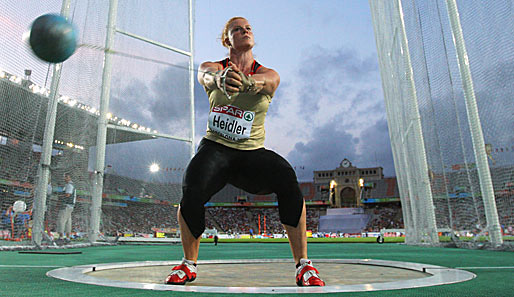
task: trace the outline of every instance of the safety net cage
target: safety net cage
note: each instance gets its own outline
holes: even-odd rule
[[[25,1],[7,0],[2,2],[0,46],[0,206],[1,215],[0,248],[7,249],[25,247],[32,248],[95,244],[114,241],[120,236],[150,237],[160,233],[176,234],[176,207],[181,195],[181,182],[184,169],[194,150],[193,83],[194,79],[192,30],[193,0],[161,1],[125,0],[69,0]],[[36,57],[29,44],[31,25],[36,18],[46,14],[59,14],[73,24],[77,39],[77,48],[74,54],[62,63],[48,63]]]
[[[447,242],[460,247],[484,247],[499,248],[509,246],[512,241],[514,221],[512,204],[514,193],[514,87],[514,34],[512,1],[401,0],[385,1],[371,0],[370,4],[377,46],[394,160],[401,200],[407,243],[434,245]]]

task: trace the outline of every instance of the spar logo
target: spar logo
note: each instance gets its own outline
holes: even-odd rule
[[[243,117],[246,121],[250,122],[253,121],[254,117],[254,113],[247,111],[245,112],[244,113]]]
[[[245,111],[237,107],[228,105],[226,106],[217,106],[213,107],[212,112],[225,114],[242,119],[244,115],[246,117],[244,118],[248,121]],[[253,114],[252,116],[251,115],[253,121]]]

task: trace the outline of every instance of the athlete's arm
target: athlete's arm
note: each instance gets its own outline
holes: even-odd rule
[[[216,84],[215,78],[216,74],[216,72],[222,69],[222,65],[218,63],[212,62],[205,62],[200,65],[197,78],[198,78],[199,83],[204,86],[208,89],[211,90],[217,87]]]
[[[259,93],[267,95],[273,96],[280,82],[280,77],[277,72],[272,69],[261,66],[254,75],[250,76],[255,82],[248,92],[255,94]],[[239,72],[239,68],[235,64],[229,63],[234,69],[234,71]]]
[[[272,69],[261,66],[254,75],[250,76],[255,80],[255,87],[254,93],[261,93],[267,95],[273,96],[280,83],[280,77],[278,73]]]
[[[221,82],[222,66],[220,63],[212,62],[205,62],[200,65],[198,73],[198,79],[199,83],[205,87],[210,90],[217,88],[221,89],[222,87]],[[241,85],[241,80],[240,75],[233,71],[229,71],[226,78],[225,82],[226,86],[225,87],[228,94],[231,95],[239,92],[239,88]]]

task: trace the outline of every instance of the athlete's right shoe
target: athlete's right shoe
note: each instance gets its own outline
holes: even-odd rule
[[[318,274],[318,269],[314,268],[311,261],[306,259],[301,259],[300,263],[296,271],[296,280],[297,286],[325,286],[325,282],[320,278]]]
[[[183,285],[187,282],[191,282],[195,280],[197,275],[197,269],[196,265],[190,264],[183,260],[182,264],[175,266],[167,277],[165,281],[166,284],[175,285]]]

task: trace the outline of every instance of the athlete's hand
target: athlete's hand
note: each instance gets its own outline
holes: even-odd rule
[[[225,88],[228,94],[231,96],[239,92],[242,85],[241,79],[242,80],[241,76],[238,74],[239,70],[239,69],[236,65],[231,62],[229,62],[228,66],[232,68],[227,72],[225,80]],[[216,76],[216,83],[219,89],[223,89],[222,81],[221,76],[221,71],[220,74]]]
[[[256,80],[254,79],[250,76],[245,75],[243,72],[239,72],[240,77],[241,75],[242,81],[241,79],[242,84],[240,88],[240,92],[243,93],[247,93],[253,95],[255,95],[258,91],[259,90],[256,86]]]

